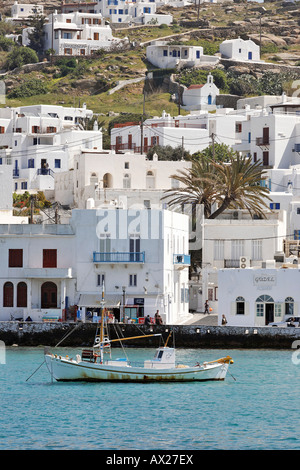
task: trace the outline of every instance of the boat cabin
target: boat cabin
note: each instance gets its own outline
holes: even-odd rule
[[[175,366],[175,350],[174,348],[164,347],[159,347],[156,352],[155,356],[153,360],[148,360],[144,361],[144,367],[147,368],[155,368],[159,369],[170,368],[174,368]]]

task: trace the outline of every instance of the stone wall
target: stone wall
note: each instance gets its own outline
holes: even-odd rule
[[[145,334],[161,333],[164,341],[168,338],[170,330],[174,331],[176,348],[192,348],[229,349],[242,348],[246,349],[257,348],[282,349],[291,349],[294,341],[300,341],[300,328],[282,328],[262,327],[258,328],[248,327],[231,327],[192,325],[187,326],[183,325],[176,326],[166,325],[160,326],[154,325],[150,327],[142,325],[128,325],[118,324],[109,326],[110,338],[138,336]],[[0,339],[7,346],[17,345],[30,347],[45,346],[56,347],[59,342],[61,347],[81,347],[92,346],[95,335],[96,325],[92,323],[59,323],[21,322],[0,322]],[[159,343],[158,337],[144,338],[126,341],[126,347],[157,347]],[[172,346],[172,337],[167,345]],[[113,346],[119,347],[119,343],[115,342]]]

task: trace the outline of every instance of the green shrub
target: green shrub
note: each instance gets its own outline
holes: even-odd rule
[[[15,68],[20,67],[26,64],[38,63],[38,57],[35,51],[34,51],[28,47],[20,46],[15,46],[12,51],[8,54],[6,64],[6,69],[8,70],[12,70]]]
[[[48,90],[47,86],[40,80],[36,79],[30,79],[23,83],[19,86],[10,92],[7,95],[9,99],[14,98],[21,98],[28,97],[36,95],[45,94],[49,91]]]

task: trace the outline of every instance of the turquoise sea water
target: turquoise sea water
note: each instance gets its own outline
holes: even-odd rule
[[[51,382],[51,378],[44,363],[30,379],[26,381],[43,361],[43,348],[6,348],[6,364],[0,364],[0,404],[1,408],[0,423],[0,450],[157,450],[161,449],[176,450],[256,450],[300,449],[300,414],[299,410],[300,368],[292,359],[293,350],[218,350],[178,349],[177,354],[178,362],[193,364],[198,361],[211,360],[229,354],[235,359],[229,373],[224,382],[159,384],[67,383]],[[136,360],[152,357],[155,350],[127,348],[129,359]],[[59,348],[58,353],[75,353],[81,351]],[[118,350],[114,350],[117,356],[122,355]]]

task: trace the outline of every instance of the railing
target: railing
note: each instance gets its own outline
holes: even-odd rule
[[[240,266],[240,260],[238,259],[232,260],[234,259],[225,259],[224,262],[224,268],[239,268]]]
[[[18,178],[19,176],[19,169],[13,169],[13,178]]]
[[[145,252],[93,252],[93,262],[96,263],[145,263]]]
[[[40,168],[38,169],[37,170],[37,175],[49,175],[53,177],[54,179],[54,174],[53,170],[45,168]]]
[[[180,254],[174,254],[173,257],[173,264],[180,265],[185,265],[189,266],[191,263],[191,259],[190,255]]]
[[[257,138],[256,139],[256,144],[257,146],[268,145],[270,144],[269,139],[270,138],[259,137]]]

